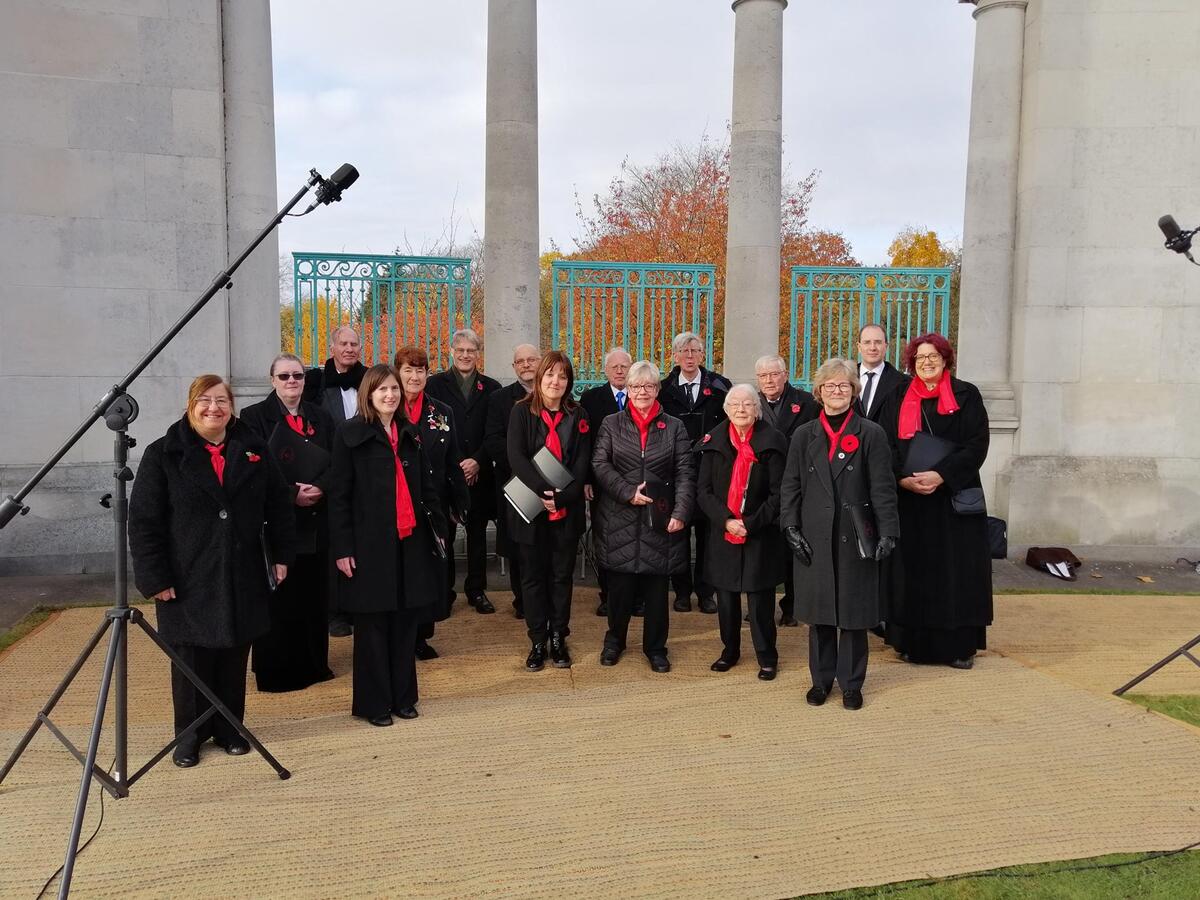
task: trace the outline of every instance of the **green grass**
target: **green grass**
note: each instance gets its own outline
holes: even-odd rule
[[[47,607],[39,606],[12,627],[0,633],[0,652],[2,652],[17,642],[50,617],[54,609]]]
[[[1126,694],[1123,698],[1139,705],[1198,727],[1200,727],[1200,695],[1154,695]],[[1200,678],[1200,668],[1196,675]]]
[[[993,590],[994,595],[1107,595],[1130,596],[1175,596],[1200,597],[1200,592],[1192,591],[1149,590],[1129,589],[1097,588],[1049,588],[1014,587]]]

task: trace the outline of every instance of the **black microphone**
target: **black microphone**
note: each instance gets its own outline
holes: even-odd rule
[[[329,179],[322,179],[316,187],[316,198],[305,211],[302,215],[312,211],[319,205],[340,201],[343,192],[351,186],[359,177],[359,173],[353,165],[346,163],[339,167]]]
[[[1185,234],[1172,215],[1164,215],[1158,221],[1158,226],[1166,239],[1165,247],[1178,253],[1186,253],[1191,247],[1191,234]]]

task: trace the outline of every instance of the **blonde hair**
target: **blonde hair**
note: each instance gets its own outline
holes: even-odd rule
[[[851,398],[858,396],[861,389],[857,365],[849,360],[841,358],[832,358],[825,361],[817,370],[813,377],[812,384],[813,395],[819,400],[821,395],[820,390],[824,383],[841,374],[845,375],[852,388]]]

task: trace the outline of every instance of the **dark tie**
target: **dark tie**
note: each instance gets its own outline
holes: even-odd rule
[[[865,373],[867,383],[863,391],[861,402],[864,414],[868,414],[872,397],[873,379],[876,374],[873,370]]]
[[[687,383],[686,388],[689,409],[693,408],[696,401],[694,393],[695,383]]]
[[[626,395],[624,391],[620,390],[616,392],[615,397],[618,408],[621,412],[625,407],[625,403]]]

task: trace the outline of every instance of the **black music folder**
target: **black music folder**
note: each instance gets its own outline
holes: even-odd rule
[[[311,484],[323,474],[331,463],[331,454],[323,448],[296,432],[285,422],[279,422],[269,438],[268,447],[288,482]]]
[[[542,496],[527,486],[518,477],[514,476],[503,487],[504,496],[520,517],[528,524],[532,523],[545,509]]]
[[[532,457],[532,462],[535,468],[545,481],[556,491],[561,491],[567,488],[574,480],[574,475],[554,455],[547,447],[543,447]]]
[[[919,431],[914,434],[907,451],[904,466],[904,474],[931,471],[958,447],[955,443],[927,432]]]

